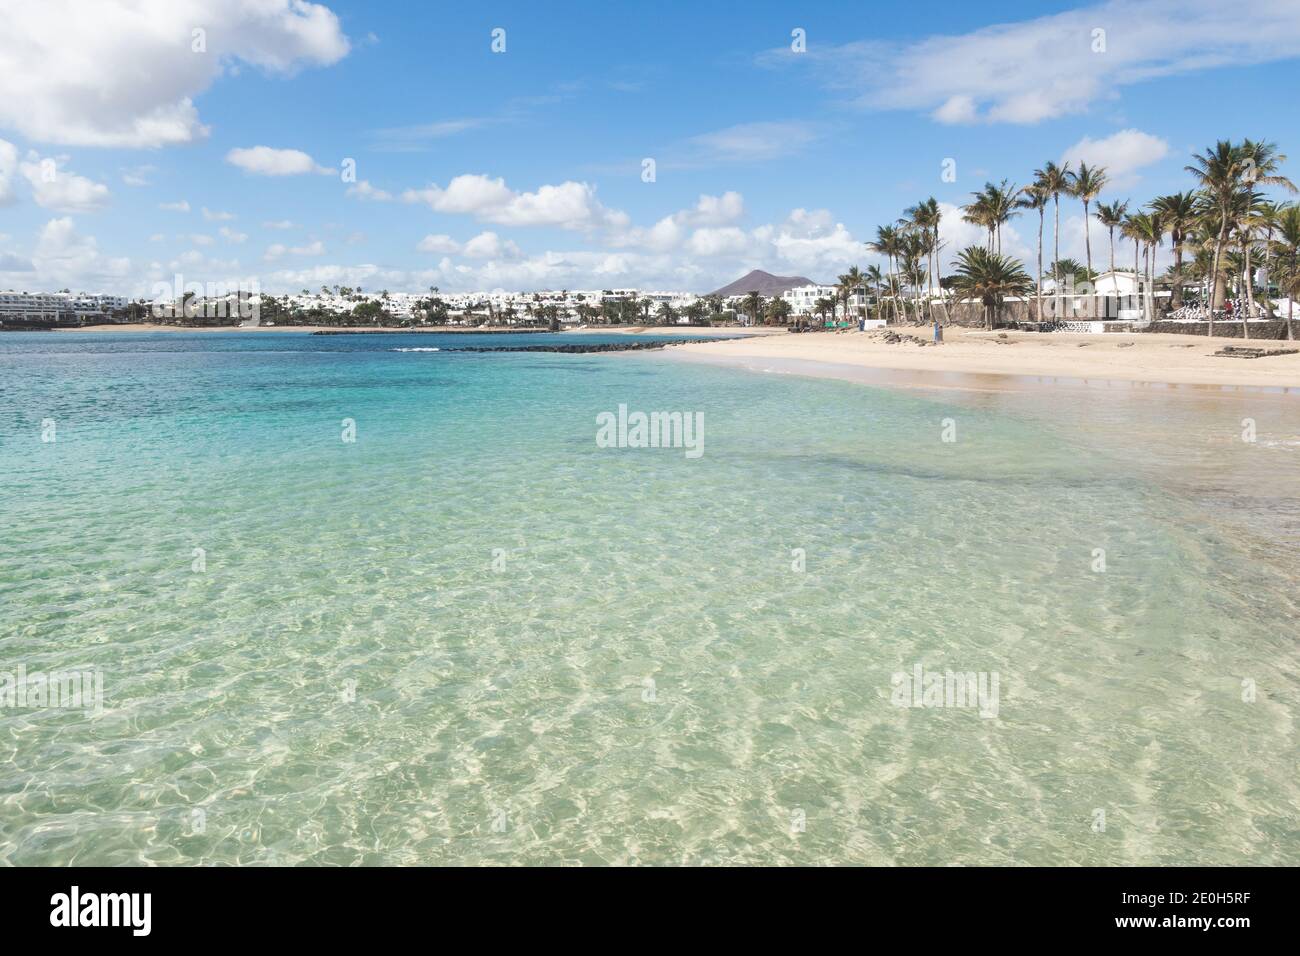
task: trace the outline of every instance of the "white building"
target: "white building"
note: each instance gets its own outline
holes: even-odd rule
[[[812,284],[804,286],[794,287],[782,293],[782,298],[790,304],[793,315],[812,315],[816,313],[815,303],[820,299],[828,299],[836,303],[836,315],[844,319],[844,306],[838,287]],[[855,317],[861,315],[867,304],[867,296],[864,289],[854,290],[849,299],[849,317]]]
[[[0,292],[0,323],[6,320],[45,324],[61,323],[72,324],[97,318],[117,310],[125,309],[129,303],[128,298],[121,296],[61,292],[53,293],[31,293],[11,291]]]

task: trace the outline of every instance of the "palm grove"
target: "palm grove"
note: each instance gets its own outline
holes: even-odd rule
[[[1262,315],[1273,294],[1286,298],[1286,334],[1293,339],[1291,299],[1300,293],[1300,206],[1268,197],[1265,188],[1295,195],[1297,187],[1279,171],[1286,159],[1273,143],[1247,139],[1238,144],[1220,140],[1185,166],[1195,188],[1155,198],[1140,208],[1127,201],[1099,202],[1109,182],[1106,169],[1096,165],[1047,162],[1026,185],[987,183],[961,210],[962,219],[985,229],[985,242],[957,251],[950,275],[942,275],[941,208],[933,197],[907,209],[896,223],[879,226],[867,249],[881,257],[885,267],[856,268],[838,277],[837,296],[847,317],[851,298],[863,291],[875,299],[878,317],[901,322],[935,321],[934,304],[946,291],[981,305],[986,326],[991,327],[1008,297],[1032,298],[1036,321],[1068,315],[1063,299],[1071,282],[1084,286],[1096,279],[1094,239],[1104,244],[1110,272],[1129,270],[1116,259],[1131,244],[1133,277],[1141,292],[1140,311],[1149,319],[1157,316],[1154,288],[1159,283],[1170,289],[1169,308],[1184,316],[1208,320],[1211,335],[1216,318],[1223,321],[1225,298],[1242,299],[1234,317],[1242,320],[1243,336],[1250,337],[1245,317]],[[1021,214],[1037,219],[1036,280],[1021,261],[1002,252],[1003,227]],[[1062,200],[1081,203],[1085,222],[1085,263],[1060,258],[1060,220]],[[1173,263],[1157,276],[1156,257],[1168,239]],[[822,301],[813,311],[833,314],[837,302]],[[1044,270],[1045,239],[1051,241],[1050,266]],[[1053,280],[1051,294],[1045,292],[1045,277]]]

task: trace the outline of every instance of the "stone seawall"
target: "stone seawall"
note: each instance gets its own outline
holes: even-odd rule
[[[1141,331],[1149,332],[1192,335],[1207,335],[1209,331],[1209,322],[1187,322],[1155,321]],[[1249,338],[1263,340],[1285,340],[1287,336],[1285,320],[1271,320],[1249,322]],[[1214,336],[1220,337],[1243,338],[1242,322],[1238,321],[1224,321],[1216,320],[1214,324]],[[1293,323],[1293,329],[1300,336],[1300,320]]]

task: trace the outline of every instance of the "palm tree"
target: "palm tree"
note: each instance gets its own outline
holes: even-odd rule
[[[1184,247],[1187,231],[1195,222],[1201,211],[1196,195],[1190,191],[1158,197],[1149,204],[1149,208],[1159,215],[1169,231],[1174,255],[1174,263],[1172,271],[1174,282],[1171,306],[1178,309],[1183,305],[1182,286],[1182,267]]]
[[[746,296],[744,302],[744,306],[751,319],[751,325],[757,325],[758,316],[762,308],[763,298],[759,292],[755,291],[751,291]]]
[[[1061,168],[1049,160],[1042,169],[1035,172],[1035,184],[1053,197],[1054,213],[1054,245],[1053,262],[1059,260],[1059,196],[1070,191],[1070,165],[1067,161]],[[1061,291],[1060,284],[1057,283],[1054,290],[1056,294],[1058,318],[1062,312]]]
[[[1288,292],[1287,317],[1286,322],[1288,340],[1293,340],[1293,306],[1296,295],[1300,293],[1300,207],[1288,204],[1279,209],[1277,227],[1277,239],[1271,243],[1277,253],[1283,280],[1286,284]]]
[[[1129,203],[1116,201],[1109,204],[1099,203],[1097,217],[1100,223],[1108,229],[1109,239],[1110,271],[1118,302],[1118,284],[1115,272],[1115,228],[1122,225]]]
[[[993,226],[992,213],[987,196],[982,192],[972,193],[973,201],[961,207],[964,221],[983,227],[987,232],[986,246],[991,252],[993,247]]]
[[[786,324],[792,311],[792,307],[789,301],[779,295],[769,301],[765,314],[769,324]]]
[[[995,251],[1001,254],[1001,227],[1017,214],[1017,198],[1020,192],[1020,188],[1004,178],[999,185],[986,184],[985,191],[990,215],[993,225],[995,241]]]
[[[1094,277],[1092,273],[1086,269],[1085,265],[1068,257],[1053,264],[1052,271],[1048,274],[1056,281],[1062,281],[1072,277],[1076,279],[1081,278],[1090,282]]]
[[[912,231],[907,231],[900,234],[898,254],[903,274],[913,288],[913,306],[917,322],[922,322],[922,313],[920,300],[921,290],[922,261],[925,257],[929,240],[922,234]]]
[[[814,312],[821,316],[823,329],[826,326],[828,314],[833,317],[836,306],[835,298],[821,297],[814,302],[813,307]]]
[[[1264,255],[1264,263],[1263,270],[1264,276],[1263,287],[1266,298],[1271,298],[1269,294],[1272,281],[1273,236],[1279,225],[1282,211],[1288,204],[1275,202],[1261,199],[1259,203],[1258,221],[1259,227],[1264,233],[1263,249]]]
[[[1248,319],[1255,315],[1254,279],[1251,258],[1255,243],[1255,231],[1264,225],[1267,214],[1266,204],[1261,195],[1251,188],[1240,193],[1233,212],[1234,226],[1241,255],[1240,271],[1247,299],[1247,307],[1242,316],[1243,326],[1243,338],[1249,338]]]
[[[993,329],[996,314],[1007,296],[1026,294],[1032,286],[1032,281],[1018,261],[1006,256],[975,246],[969,246],[958,255],[955,265],[954,287],[962,295],[980,300],[985,312],[986,328]]]
[[[1142,285],[1142,272],[1139,265],[1139,260],[1143,238],[1147,230],[1147,224],[1143,220],[1149,217],[1147,213],[1135,212],[1127,215],[1121,226],[1121,235],[1125,238],[1130,239],[1134,245],[1134,299],[1143,294]]]
[[[881,293],[887,279],[878,265],[870,265],[864,273],[864,279],[868,286],[875,291],[875,297],[877,304],[878,318],[881,311]]]
[[[1146,318],[1150,320],[1154,319],[1154,270],[1155,254],[1163,237],[1164,225],[1159,214],[1154,212],[1145,212],[1130,216],[1127,223],[1129,234],[1135,241],[1135,270],[1137,266],[1136,253],[1136,245],[1141,243],[1143,258],[1143,273],[1146,289],[1143,299]]]
[[[869,251],[886,257],[889,265],[889,277],[895,319],[899,320],[899,304],[901,291],[897,286],[895,260],[899,250],[899,232],[894,226],[878,226],[876,232],[876,240],[866,244]]]
[[[962,207],[964,220],[981,226],[987,230],[988,234],[987,244],[990,251],[1001,251],[1001,227],[1017,214],[1019,189],[1004,178],[999,185],[987,181],[982,191],[971,194],[974,198],[972,202]]]
[[[1289,178],[1278,173],[1281,166],[1287,159],[1286,155],[1278,153],[1276,144],[1245,139],[1238,149],[1244,163],[1249,167],[1243,178],[1250,185],[1266,185],[1279,186],[1292,194],[1297,194],[1297,187]]]
[[[1042,305],[1043,258],[1043,237],[1045,212],[1048,196],[1048,192],[1036,183],[1022,187],[1021,196],[1017,201],[1018,208],[1037,210],[1039,216],[1038,239],[1038,254],[1037,263],[1038,267],[1036,295],[1036,316],[1039,323],[1043,322]]]
[[[932,311],[933,291],[938,279],[937,253],[939,244],[938,230],[941,218],[941,212],[938,202],[933,196],[904,211],[904,221],[905,227],[921,233],[926,238],[925,253],[927,269],[926,279],[927,307]]]
[[[1230,141],[1221,140],[1202,154],[1193,154],[1193,164],[1184,167],[1196,180],[1206,203],[1206,214],[1216,233],[1211,279],[1212,285],[1209,303],[1209,334],[1213,335],[1213,312],[1222,302],[1220,265],[1230,225],[1230,211],[1245,175],[1259,176],[1260,172],[1257,166],[1251,173],[1246,156],[1241,147],[1234,146]],[[1255,146],[1255,152],[1267,161],[1262,144]]]
[[[844,304],[844,317],[847,322],[849,318],[849,304],[852,297],[863,284],[864,278],[858,266],[854,265],[848,272],[838,277],[838,289]]]
[[[1279,282],[1280,288],[1286,292],[1288,299],[1288,309],[1286,323],[1288,340],[1294,340],[1292,322],[1292,304],[1295,298],[1300,295],[1300,270],[1292,269],[1282,275]]]
[[[1090,166],[1081,161],[1076,172],[1068,173],[1071,193],[1083,203],[1085,215],[1085,234],[1086,262],[1088,273],[1092,274],[1092,266],[1090,240],[1090,221],[1089,204],[1097,197],[1107,184],[1107,178],[1104,167]]]

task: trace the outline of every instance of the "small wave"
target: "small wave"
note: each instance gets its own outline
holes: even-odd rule
[[[396,348],[389,350],[396,352],[438,352],[441,350],[436,347],[410,347],[408,348]]]

